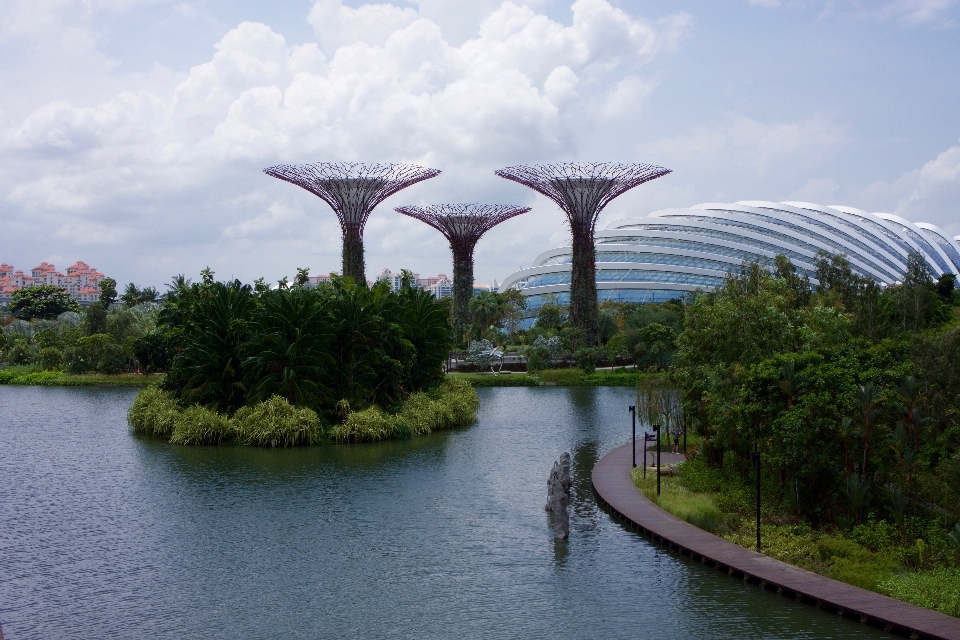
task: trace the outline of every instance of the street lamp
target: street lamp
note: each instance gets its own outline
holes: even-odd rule
[[[761,471],[759,445],[759,436],[756,440],[756,450],[754,454],[754,458],[756,469],[756,551],[761,553]]]
[[[657,434],[657,450],[656,454],[657,476],[657,495],[660,496],[661,490],[661,462],[660,458],[661,448],[660,437],[661,429],[661,425],[653,425],[653,428]]]
[[[636,469],[636,406],[629,406],[628,410],[632,413],[632,431],[633,453],[633,461],[632,465]]]

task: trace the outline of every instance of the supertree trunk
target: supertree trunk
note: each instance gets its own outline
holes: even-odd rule
[[[450,204],[440,204],[427,206],[397,206],[396,211],[417,219],[437,229],[448,239],[453,257],[454,278],[453,282],[454,328],[457,343],[461,341],[472,322],[468,304],[473,296],[474,274],[474,249],[481,236],[496,225],[508,219],[526,212],[530,208],[506,205]]]
[[[578,339],[582,346],[592,346],[597,342],[598,330],[598,311],[596,279],[596,256],[593,225],[578,226],[580,228],[574,228],[572,235],[572,265],[569,312],[570,324],[581,332]]]
[[[343,237],[342,260],[342,273],[344,277],[351,277],[357,285],[366,285],[365,269],[364,248],[362,235],[359,229],[349,228],[344,231]]]
[[[569,314],[571,325],[578,330],[578,342],[584,346],[596,344],[598,340],[597,311],[597,297],[594,234],[595,225],[602,210],[610,201],[635,186],[670,173],[668,169],[644,164],[589,163],[561,163],[509,167],[495,171],[498,176],[517,182],[535,190],[553,200],[567,215],[572,235],[572,265]]]
[[[451,245],[453,252],[453,304],[455,337],[458,344],[463,340],[465,334],[472,324],[472,319],[469,308],[469,304],[473,295],[474,275],[473,247],[459,250]]]

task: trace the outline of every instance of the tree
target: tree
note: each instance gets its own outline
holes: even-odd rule
[[[158,298],[158,292],[152,287],[146,287],[141,289],[133,283],[127,283],[123,294],[119,296],[120,301],[128,307],[133,307],[139,304],[150,302],[155,302]]]
[[[482,291],[470,300],[469,307],[470,313],[477,326],[481,332],[496,322],[500,306],[494,294],[488,291]]]
[[[13,293],[9,305],[9,311],[17,317],[28,319],[36,318],[43,319],[55,319],[58,315],[67,311],[81,312],[82,308],[76,300],[72,299],[66,291],[53,285],[40,285],[19,290]]]
[[[302,287],[306,286],[309,282],[309,267],[307,268],[297,268],[297,274],[294,279],[294,287]]]
[[[117,300],[117,291],[116,287],[117,283],[114,279],[108,277],[101,280],[98,285],[101,292],[99,298],[100,304],[106,309]]]
[[[948,272],[940,276],[937,282],[936,288],[939,296],[948,302],[952,299],[952,295],[956,285],[956,275]]]
[[[932,274],[924,258],[918,252],[911,252],[908,257],[907,267],[902,284],[896,294],[902,330],[916,331],[928,325],[933,311],[935,290],[932,283]]]
[[[552,302],[544,302],[538,310],[535,326],[539,328],[557,331],[561,329],[566,325],[567,317],[563,312],[562,308],[557,304]]]

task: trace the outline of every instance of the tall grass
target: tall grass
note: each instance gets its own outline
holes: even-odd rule
[[[691,492],[682,485],[678,478],[671,476],[661,477],[661,496],[656,496],[656,481],[655,474],[648,473],[645,480],[642,476],[642,468],[633,468],[630,473],[634,483],[646,497],[665,510],[691,524],[712,533],[719,533],[725,528],[726,518],[710,495]]]
[[[431,391],[412,394],[403,404],[397,414],[390,414],[375,406],[351,413],[347,404],[343,403],[343,422],[325,431],[317,414],[309,408],[297,408],[280,396],[274,396],[263,402],[241,408],[230,418],[198,405],[181,409],[171,394],[154,387],[147,387],[138,395],[128,413],[128,421],[136,433],[168,438],[172,444],[191,445],[212,445],[233,443],[269,447],[286,447],[312,445],[330,439],[340,442],[368,442],[423,435],[436,430],[468,425],[475,420],[480,400],[468,381],[450,379]]]
[[[128,423],[132,426],[135,433],[168,438],[172,435],[179,413],[179,409],[174,398],[168,393],[156,387],[151,386],[143,389],[137,396],[128,412]]]
[[[412,394],[403,404],[397,415],[388,414],[374,406],[362,411],[350,413],[342,424],[334,426],[328,434],[337,442],[367,442],[423,435],[436,430],[465,426],[474,421],[479,407],[479,398],[468,381],[448,378],[441,386],[428,392]]]
[[[323,433],[320,421],[316,413],[308,408],[296,408],[281,396],[274,396],[253,406],[244,407],[237,411],[233,418],[238,440],[245,444],[269,447],[289,447],[315,444],[322,439]]]
[[[227,417],[199,405],[195,405],[177,413],[170,441],[171,444],[192,445],[213,445],[226,444],[235,440],[236,430],[234,423]]]

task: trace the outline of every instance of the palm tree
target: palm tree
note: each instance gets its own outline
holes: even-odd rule
[[[261,305],[254,314],[251,335],[243,350],[249,355],[244,359],[245,381],[249,391],[249,399],[257,401],[267,400],[274,395],[280,395],[292,404],[317,408],[330,395],[327,386],[331,332],[324,315],[326,311],[324,302],[316,289],[297,287],[288,291],[275,290],[265,293],[260,299]]]
[[[470,300],[469,307],[470,312],[481,332],[492,324],[493,324],[499,311],[499,305],[494,294],[487,291],[482,291]]]
[[[867,474],[867,465],[869,456],[870,442],[870,428],[873,420],[876,416],[877,410],[877,405],[879,401],[873,383],[869,381],[859,387],[859,391],[857,399],[862,411],[864,422],[864,437],[865,441],[864,445],[863,478],[866,482]]]

